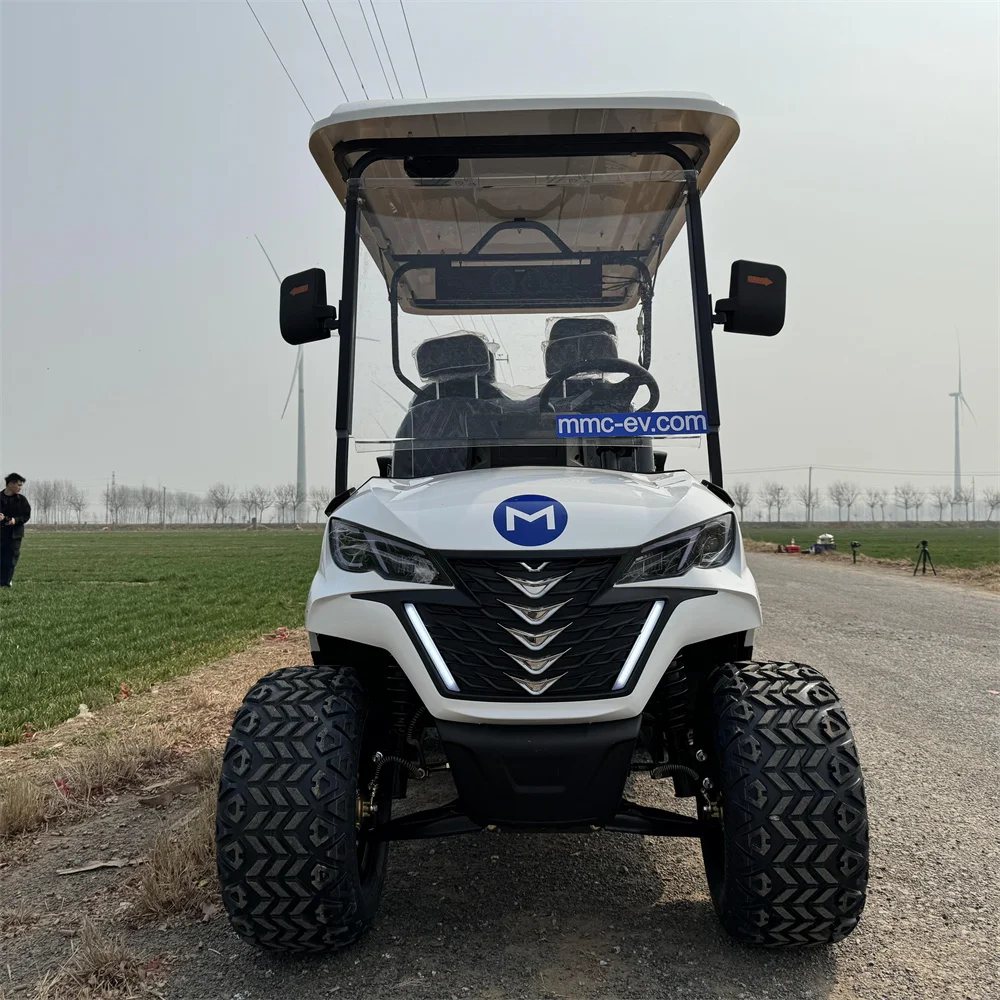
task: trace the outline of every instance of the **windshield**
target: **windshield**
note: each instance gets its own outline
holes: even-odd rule
[[[370,253],[361,253],[356,330],[354,441],[358,452],[392,455],[392,475],[405,478],[500,465],[576,465],[653,472],[653,443],[669,438],[672,446],[698,444],[707,427],[701,410],[688,261],[683,243],[665,254],[683,219],[685,176],[679,171],[628,173],[624,163],[604,163],[605,172],[537,173],[502,174],[495,163],[489,175],[426,179],[368,178],[359,185],[359,234]],[[562,158],[562,168],[583,166]]]

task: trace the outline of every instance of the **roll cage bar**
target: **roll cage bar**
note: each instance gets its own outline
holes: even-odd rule
[[[708,285],[697,170],[711,148],[707,137],[692,132],[652,133],[409,138],[344,140],[333,149],[334,159],[347,186],[341,299],[339,305],[339,355],[336,430],[335,486],[338,496],[348,489],[349,443],[353,426],[355,343],[360,241],[358,195],[364,173],[374,162],[414,158],[505,159],[551,156],[580,156],[658,154],[674,160],[685,174],[685,215],[690,263],[701,402],[708,424],[707,444],[710,478],[717,487],[723,484],[719,431],[720,417],[712,335],[713,315]],[[634,266],[639,270],[644,325],[640,362],[647,369],[651,359],[651,280],[645,263],[629,251],[572,252],[550,229],[546,234],[556,249],[552,255],[483,254],[482,250],[496,233],[515,224],[539,228],[537,223],[515,220],[494,225],[466,255],[401,255],[390,285],[392,356],[394,372],[414,392],[418,388],[401,373],[398,352],[398,284],[403,273],[419,267],[446,266],[457,260],[484,262],[510,260],[581,259]],[[532,300],[532,308],[544,307],[544,301]],[[680,146],[696,148],[692,156]],[[361,154],[355,161],[348,160],[356,152]]]

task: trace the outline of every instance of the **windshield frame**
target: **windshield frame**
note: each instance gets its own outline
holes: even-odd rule
[[[719,443],[719,408],[712,339],[713,319],[708,287],[698,181],[698,165],[704,162],[709,150],[708,138],[696,134],[663,132],[589,135],[550,135],[352,140],[338,143],[333,154],[347,185],[341,299],[339,313],[339,360],[336,417],[336,489],[338,496],[348,489],[349,455],[353,426],[355,337],[358,300],[362,179],[366,169],[380,160],[411,161],[420,157],[439,162],[448,157],[470,160],[653,153],[674,161],[684,173],[686,192],[684,208],[696,333],[700,399],[708,421],[707,446],[711,481],[722,486],[721,453]],[[390,294],[392,313],[392,361],[396,376],[413,390],[417,388],[401,372],[398,354],[398,282],[403,266],[395,269]],[[647,369],[652,358],[650,308],[652,280],[640,281],[645,326],[640,363]],[[630,259],[618,262],[641,266],[649,278],[645,264],[628,251],[593,251],[578,255],[592,258],[606,254]],[[696,147],[693,155],[682,149],[683,145]],[[349,157],[356,152],[362,154],[351,163]]]

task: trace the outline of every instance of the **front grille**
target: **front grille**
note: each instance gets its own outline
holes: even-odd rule
[[[479,605],[474,608],[435,603],[418,604],[419,613],[458,686],[458,697],[479,700],[560,700],[608,696],[643,626],[651,607],[650,600],[593,604],[618,562],[617,556],[572,559],[458,558],[448,561],[451,576]]]

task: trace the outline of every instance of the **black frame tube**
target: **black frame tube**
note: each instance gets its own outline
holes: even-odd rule
[[[709,151],[709,139],[696,133],[665,132],[616,135],[554,135],[406,138],[341,141],[333,150],[334,158],[347,185],[339,336],[340,340],[336,416],[335,490],[338,495],[348,488],[349,442],[353,427],[354,359],[360,236],[358,222],[358,183],[367,168],[382,159],[400,160],[413,156],[445,156],[474,159],[650,154],[659,154],[674,160],[685,172],[695,172]],[[698,351],[701,400],[709,420],[708,452],[711,481],[722,487],[718,396],[712,339],[712,320],[697,177],[688,174],[686,216]],[[357,151],[363,154],[352,165],[346,158]],[[694,146],[697,152],[693,157],[678,146]]]

